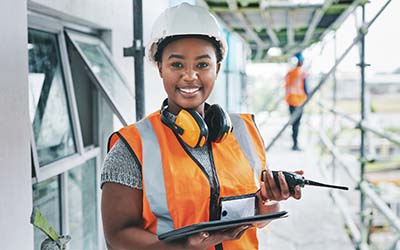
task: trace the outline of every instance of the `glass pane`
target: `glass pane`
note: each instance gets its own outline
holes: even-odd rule
[[[71,73],[73,81],[74,89],[78,112],[84,147],[94,146],[98,146],[98,120],[98,89],[96,88],[96,84],[90,76],[84,62],[78,52],[69,41],[67,44],[68,55],[71,69]]]
[[[131,123],[135,121],[134,112],[135,105],[133,96],[124,82],[124,81],[116,69],[113,63],[104,51],[106,47],[103,45],[102,41],[96,38],[92,37],[88,39],[81,38],[83,36],[68,33],[71,38],[78,47],[93,73],[99,81],[106,94],[110,99],[127,124]]]
[[[61,225],[60,221],[61,215],[60,199],[59,186],[59,180],[57,176],[34,185],[33,186],[33,206],[38,208],[43,215],[47,220],[47,221],[55,230],[59,234],[61,234]],[[40,250],[40,245],[47,237],[43,232],[36,228],[34,228],[34,250]]]
[[[96,160],[92,159],[84,164],[68,171],[68,191],[69,213],[68,211],[69,219],[69,231],[72,238],[71,242],[69,244],[69,249],[74,249],[97,250],[98,246],[97,237],[98,233],[97,226],[97,220],[96,177]]]
[[[70,114],[69,112],[59,51],[57,44],[57,39],[56,35],[49,33],[30,29],[28,32],[29,68],[29,109],[40,166],[44,165],[66,156],[73,154],[76,150],[75,143],[72,130]]]

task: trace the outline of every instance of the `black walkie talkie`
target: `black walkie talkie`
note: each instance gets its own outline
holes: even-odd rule
[[[294,193],[294,189],[296,185],[300,185],[298,186],[303,187],[306,185],[309,185],[323,187],[339,189],[344,190],[348,190],[349,188],[344,186],[340,186],[321,183],[314,181],[305,179],[302,175],[298,174],[292,172],[282,171],[285,177],[285,179],[288,185],[290,193]],[[279,181],[278,172],[280,171],[272,171],[275,182],[278,187],[279,187]],[[263,178],[263,173],[262,175],[262,180]],[[267,170],[263,170],[263,172],[265,171]]]

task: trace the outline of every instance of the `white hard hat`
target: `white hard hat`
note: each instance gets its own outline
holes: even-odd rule
[[[213,38],[219,43],[223,59],[227,49],[227,45],[215,17],[204,8],[199,6],[195,6],[185,2],[178,5],[167,9],[158,17],[153,26],[150,42],[146,47],[148,59],[155,64],[155,56],[158,49],[158,42],[168,37],[179,35],[205,35]]]

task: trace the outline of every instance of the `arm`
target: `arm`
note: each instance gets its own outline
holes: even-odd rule
[[[304,81],[304,85],[303,83],[304,89],[304,91],[307,96],[309,95],[308,82],[308,80],[305,76]]]
[[[157,239],[157,235],[151,233],[142,229],[142,190],[132,188],[122,185],[114,183],[105,183],[103,187],[101,207],[102,207],[102,215],[105,238],[108,248],[113,250],[116,249],[149,249],[147,250],[156,249],[184,249],[182,244],[165,244]]]
[[[224,241],[238,239],[240,238],[248,226],[243,226],[223,231],[219,231],[211,233],[201,233],[191,236],[184,240],[178,242],[168,243],[158,240],[157,235],[143,229],[142,212],[142,191],[118,184],[114,183],[105,183],[103,187],[101,207],[102,207],[102,214],[104,233],[108,249],[113,250],[157,250],[161,249],[166,250],[184,250],[188,249],[195,250],[206,250],[208,247],[216,245]]]

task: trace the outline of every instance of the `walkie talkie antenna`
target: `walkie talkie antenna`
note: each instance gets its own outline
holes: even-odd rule
[[[332,188],[337,189],[345,190],[349,190],[349,188],[348,187],[335,185],[321,183],[314,181],[305,179],[305,184],[308,185],[324,187]]]
[[[344,186],[340,186],[328,184],[321,183],[314,181],[305,179],[304,176],[292,172],[282,171],[283,174],[287,183],[289,190],[289,192],[293,194],[295,186],[299,185],[300,187],[304,187],[305,185],[309,185],[323,187],[339,189],[344,190],[349,190],[349,188]],[[273,177],[275,181],[275,183],[280,189],[279,182],[278,171],[272,171]],[[264,174],[261,175],[262,179],[260,180],[264,181],[263,178]],[[263,174],[265,170],[264,169]]]

